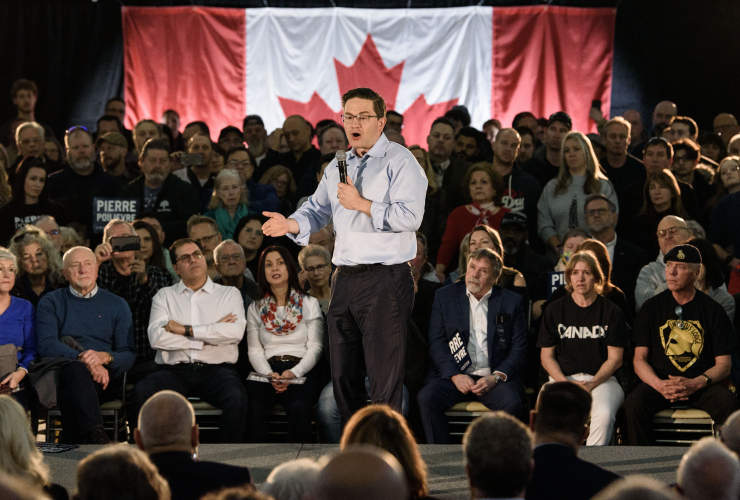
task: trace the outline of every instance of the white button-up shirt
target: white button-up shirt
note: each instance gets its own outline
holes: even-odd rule
[[[157,351],[155,361],[159,364],[173,365],[179,363],[199,362],[208,364],[235,363],[238,358],[238,344],[243,337],[246,325],[244,304],[239,290],[234,287],[215,284],[208,277],[205,286],[194,292],[182,282],[159,290],[153,299],[148,330],[149,339],[153,349]],[[192,337],[174,334],[164,330],[169,320],[173,320],[180,324],[192,326]],[[238,317],[235,323],[218,322],[230,313]]]
[[[491,293],[491,289],[479,300],[475,298],[471,292],[466,287],[466,293],[469,299],[470,307],[470,334],[468,344],[468,349],[471,360],[471,366],[466,370],[466,374],[471,375],[486,376],[491,375],[491,370],[488,352],[487,326],[488,320],[488,310],[489,300]]]

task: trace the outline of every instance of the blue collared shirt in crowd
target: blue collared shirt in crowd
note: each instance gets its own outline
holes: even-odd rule
[[[371,202],[371,219],[361,212],[344,208],[337,198],[339,175],[336,159],[329,164],[315,193],[290,217],[298,223],[300,230],[297,235],[289,234],[290,238],[300,245],[307,245],[310,234],[319,230],[329,222],[332,215],[336,239],[332,262],[338,266],[379,263],[390,265],[408,262],[416,256],[416,241],[415,232],[420,226],[423,216],[428,182],[424,172],[413,155],[403,146],[390,142],[382,133],[379,140],[362,158],[358,157],[354,148],[347,153],[347,172],[361,196]]]

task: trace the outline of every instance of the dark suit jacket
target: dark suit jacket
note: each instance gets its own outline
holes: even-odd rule
[[[525,500],[587,500],[591,498],[613,481],[621,477],[596,465],[579,459],[574,451],[568,447],[557,443],[540,445],[535,448],[533,457],[535,462],[533,475],[526,488]]]
[[[492,289],[488,305],[488,348],[491,371],[498,371],[507,375],[507,382],[519,379],[525,367],[527,356],[527,324],[521,296],[496,285]],[[467,296],[465,283],[459,282],[437,290],[430,322],[429,335],[429,348],[433,363],[431,376],[446,378],[462,373],[452,355],[448,344],[458,331],[467,347],[470,335],[470,304]],[[495,320],[499,313],[509,314],[511,319],[504,327],[507,348],[500,351],[499,342],[495,338],[496,327]]]
[[[450,211],[458,207],[466,204],[468,199],[469,189],[462,187],[462,183],[466,174],[468,169],[471,165],[470,163],[451,157],[449,166],[446,170],[443,177],[443,187],[447,194]]]
[[[164,452],[150,455],[150,459],[157,467],[161,475],[168,481],[172,494],[172,500],[197,500],[207,493],[215,491],[225,487],[233,487],[251,483],[251,476],[248,468],[235,466],[213,462],[201,462],[193,460],[188,452]]]
[[[637,278],[641,269],[651,261],[648,255],[644,250],[623,238],[618,236],[614,251],[614,259],[612,263],[611,281],[623,291],[631,311],[635,311],[635,297],[634,297]]]

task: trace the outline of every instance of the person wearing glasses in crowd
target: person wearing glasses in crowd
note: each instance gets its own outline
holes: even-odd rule
[[[201,249],[205,257],[209,277],[214,278],[218,273],[216,269],[213,254],[214,249],[220,244],[223,239],[217,222],[212,218],[200,215],[194,215],[187,221],[187,229],[189,238],[193,239]]]
[[[260,179],[260,184],[274,186],[281,204],[280,213],[286,216],[291,214],[295,209],[293,198],[297,188],[292,172],[288,168],[281,165],[275,165],[267,170]],[[305,175],[311,175],[312,171]]]
[[[59,224],[58,224],[53,216],[44,215],[35,220],[34,225],[37,228],[41,229],[51,241],[55,249],[59,252],[60,258],[64,252],[61,251],[62,245],[62,237]]]
[[[336,240],[333,261],[338,267],[332,286],[332,299],[328,315],[332,376],[338,407],[344,424],[358,410],[368,404],[363,359],[370,382],[370,397],[373,403],[386,403],[398,412],[402,411],[407,326],[411,315],[414,296],[414,284],[409,263],[416,255],[416,232],[421,225],[428,183],[424,173],[413,155],[404,147],[388,141],[384,134],[386,105],[384,98],[371,89],[357,87],[342,96],[344,126],[352,148],[347,154],[347,183],[340,182],[340,173],[335,159],[325,170],[318,189],[289,219],[278,213],[265,213],[270,219],[263,225],[264,235],[276,237],[287,235],[301,245],[306,245],[311,233],[319,231],[333,217]]]
[[[50,202],[46,186],[47,174],[43,162],[35,157],[28,157],[18,166],[12,189],[12,200],[0,209],[0,244],[6,244],[14,233],[29,224],[33,224],[36,219],[45,214],[51,215],[64,222],[64,209],[56,203]]]
[[[246,325],[244,303],[239,291],[232,287],[215,284],[208,276],[204,253],[193,239],[186,238],[175,241],[170,249],[172,261],[182,281],[174,286],[162,288],[153,299],[148,332],[149,341],[156,354],[157,370],[134,385],[132,397],[132,417],[129,421],[136,425],[140,409],[149,397],[162,390],[172,390],[186,396],[196,396],[222,410],[219,428],[219,440],[223,443],[242,443],[246,423],[247,405],[247,394],[234,366],[238,357],[238,343],[242,340]]]
[[[239,174],[246,185],[250,209],[258,213],[265,211],[279,211],[281,206],[281,202],[273,185],[269,184],[263,184],[254,179],[255,166],[256,164],[251,153],[245,147],[238,147],[227,151],[225,158],[225,168],[236,170]]]
[[[203,216],[213,218],[217,223],[219,230],[223,239],[230,239],[234,237],[234,231],[239,220],[252,212],[248,205],[248,198],[244,182],[236,170],[227,169],[220,172],[216,177],[212,198],[208,206],[209,210]]]
[[[10,250],[16,258],[19,265],[16,282],[11,294],[29,301],[35,308],[42,297],[48,293],[57,289],[63,284],[65,280],[62,274],[62,259],[52,242],[42,230],[34,226],[27,226],[24,230],[12,238]]]
[[[48,175],[62,169],[62,164],[47,157],[44,151],[46,131],[44,127],[35,121],[30,121],[20,124],[15,130],[15,140],[18,152],[18,155],[13,163],[6,168],[9,184],[13,184],[14,178],[18,165],[24,160],[31,157],[38,158],[43,164]]]
[[[214,283],[226,286],[232,286],[239,290],[244,302],[245,311],[249,305],[260,298],[259,290],[257,284],[245,274],[246,268],[246,264],[244,250],[237,242],[232,239],[225,239],[213,250],[215,265],[218,275],[213,281]]]
[[[302,270],[299,274],[299,281],[303,282],[307,281],[310,286],[308,293],[319,301],[320,308],[323,314],[327,314],[331,295],[330,284],[330,280],[332,271],[331,256],[325,248],[319,245],[313,245],[309,244],[298,254],[298,262]]]

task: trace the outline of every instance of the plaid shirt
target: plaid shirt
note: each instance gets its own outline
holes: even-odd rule
[[[100,265],[97,283],[100,287],[107,290],[124,299],[131,309],[133,326],[134,340],[138,362],[146,360],[154,360],[155,352],[151,347],[148,337],[148,326],[153,297],[162,288],[173,285],[173,278],[169,273],[154,266],[146,266],[146,272],[148,280],[144,285],[139,284],[136,275],[123,276],[115,269],[113,262],[109,260]]]

